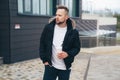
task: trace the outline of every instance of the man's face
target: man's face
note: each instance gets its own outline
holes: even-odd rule
[[[66,23],[66,21],[68,18],[68,16],[65,10],[63,9],[58,9],[56,12],[56,24],[60,25],[61,24]]]

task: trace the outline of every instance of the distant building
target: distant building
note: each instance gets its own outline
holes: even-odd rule
[[[100,17],[99,15],[91,14],[82,14],[81,21],[79,23],[79,27],[77,27],[79,31],[80,36],[81,34],[81,39],[82,47],[89,47],[104,46],[111,46],[116,45],[116,31],[117,19],[113,17]]]

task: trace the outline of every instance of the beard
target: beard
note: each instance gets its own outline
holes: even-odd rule
[[[61,25],[61,24],[65,23],[65,19],[64,21],[56,22],[57,25]]]

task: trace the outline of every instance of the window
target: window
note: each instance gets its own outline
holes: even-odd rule
[[[53,0],[18,0],[18,13],[23,14],[37,15],[53,15]]]
[[[52,6],[52,0],[40,0],[40,12],[42,15],[46,15],[44,14],[48,15],[52,15],[52,11],[51,13],[53,7]],[[46,9],[46,10],[45,11],[45,9]]]
[[[23,4],[24,8],[24,12],[27,13],[31,13],[32,11],[32,10],[31,6],[32,8],[31,4],[31,0],[24,0],[24,6]]]
[[[39,15],[40,13],[40,7],[39,0],[34,0],[32,4],[33,4],[32,10],[33,8],[33,14],[35,15]]]
[[[71,17],[75,17],[76,15],[76,0],[61,0],[60,3],[62,5],[64,5],[68,7],[69,9],[69,14]],[[79,8],[78,9],[79,11]]]
[[[18,13],[23,13],[23,0],[18,0]]]

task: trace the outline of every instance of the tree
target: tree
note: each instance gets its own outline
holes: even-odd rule
[[[113,16],[117,18],[117,30],[120,31],[120,13],[115,13]]]

